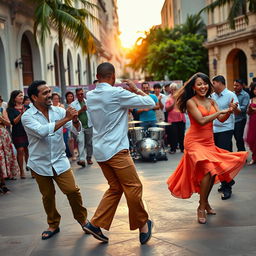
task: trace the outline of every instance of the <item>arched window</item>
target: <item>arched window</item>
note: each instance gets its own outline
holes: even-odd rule
[[[21,45],[21,57],[23,64],[22,68],[23,80],[23,85],[30,85],[34,79],[33,72],[33,62],[31,46],[28,38],[25,34],[22,36]]]

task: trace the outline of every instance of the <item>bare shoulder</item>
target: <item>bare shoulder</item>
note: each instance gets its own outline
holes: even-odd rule
[[[193,98],[190,98],[188,101],[187,99],[186,106],[195,106],[196,104],[195,100]]]
[[[217,104],[216,103],[216,101],[214,99],[210,98],[208,98],[208,102],[209,102],[213,105]]]

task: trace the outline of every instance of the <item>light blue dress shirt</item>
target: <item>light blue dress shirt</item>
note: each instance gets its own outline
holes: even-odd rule
[[[234,99],[233,103],[238,103],[238,99],[237,98],[236,94],[226,88],[219,94],[215,93],[214,92],[211,96],[216,102],[220,110],[226,109],[229,108],[229,105],[232,100],[233,99]],[[221,122],[216,119],[214,120],[213,125],[213,132],[215,133],[227,131],[232,130],[234,130],[235,118],[234,114],[231,114],[229,118],[224,122]],[[240,108],[239,103],[238,105],[239,110]]]
[[[235,115],[235,121],[236,123],[241,121],[246,120],[247,116],[246,114],[248,106],[250,102],[250,97],[248,93],[246,91],[242,90],[241,91],[238,95],[236,93],[236,95],[238,99],[241,111],[241,114],[237,115]]]
[[[93,126],[93,146],[94,156],[98,162],[103,162],[108,160],[114,156],[115,154],[124,149],[129,149],[129,143],[127,134],[128,132],[128,108],[153,108],[155,104],[154,100],[149,96],[141,96],[130,92],[120,87],[114,87],[106,83],[98,83],[95,89],[87,93],[87,103],[88,113]]]
[[[63,128],[69,128],[73,133],[78,134],[78,132],[74,126],[72,125],[72,121],[67,122],[64,126],[54,132],[55,125],[56,121],[63,119],[66,115],[66,110],[63,108],[52,106],[49,109],[49,122],[47,119],[33,104],[22,116],[21,120],[28,137],[29,143],[28,147],[29,151],[28,167],[30,168],[38,174],[44,176],[54,176],[52,168],[54,168],[56,173],[58,175],[66,171],[70,168],[70,163],[66,155],[65,150],[65,145],[63,137]],[[80,125],[81,128],[81,122]]]

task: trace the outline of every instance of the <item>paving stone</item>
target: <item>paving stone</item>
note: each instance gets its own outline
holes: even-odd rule
[[[222,201],[217,190],[218,185],[214,186],[210,199],[212,205],[217,212],[217,216],[209,216],[207,225],[197,224],[196,213],[199,197],[195,194],[189,199],[183,200],[172,197],[167,189],[166,180],[175,169],[182,154],[168,155],[169,161],[161,161],[154,163],[136,161],[137,170],[143,184],[143,198],[146,208],[154,222],[153,237],[147,245],[140,245],[138,231],[129,231],[128,211],[125,196],[122,197],[110,230],[104,232],[109,238],[109,244],[103,244],[91,236],[84,233],[79,225],[73,218],[67,198],[57,189],[56,197],[57,207],[62,217],[60,227],[61,231],[54,237],[45,241],[41,240],[41,232],[47,228],[46,218],[36,182],[28,176],[26,180],[7,181],[7,185],[11,189],[11,193],[0,197],[0,255],[17,256],[78,256],[82,255],[99,256],[124,256],[128,255],[163,256],[175,255],[179,256],[216,255],[224,256],[256,255],[256,245],[255,241],[256,233],[256,191],[255,187],[256,173],[256,166],[245,166],[236,179],[236,183],[233,188],[233,196],[228,200]],[[91,167],[79,168],[74,161],[72,164],[77,182],[81,190],[82,196],[90,218],[96,209],[99,202],[108,186],[96,161]]]

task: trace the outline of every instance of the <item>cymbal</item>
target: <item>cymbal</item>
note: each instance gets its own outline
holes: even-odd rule
[[[128,122],[128,124],[135,124],[142,123],[142,121],[139,121],[136,120]]]
[[[172,125],[170,123],[166,122],[158,122],[160,123],[156,123],[156,125],[161,126],[167,126]]]

